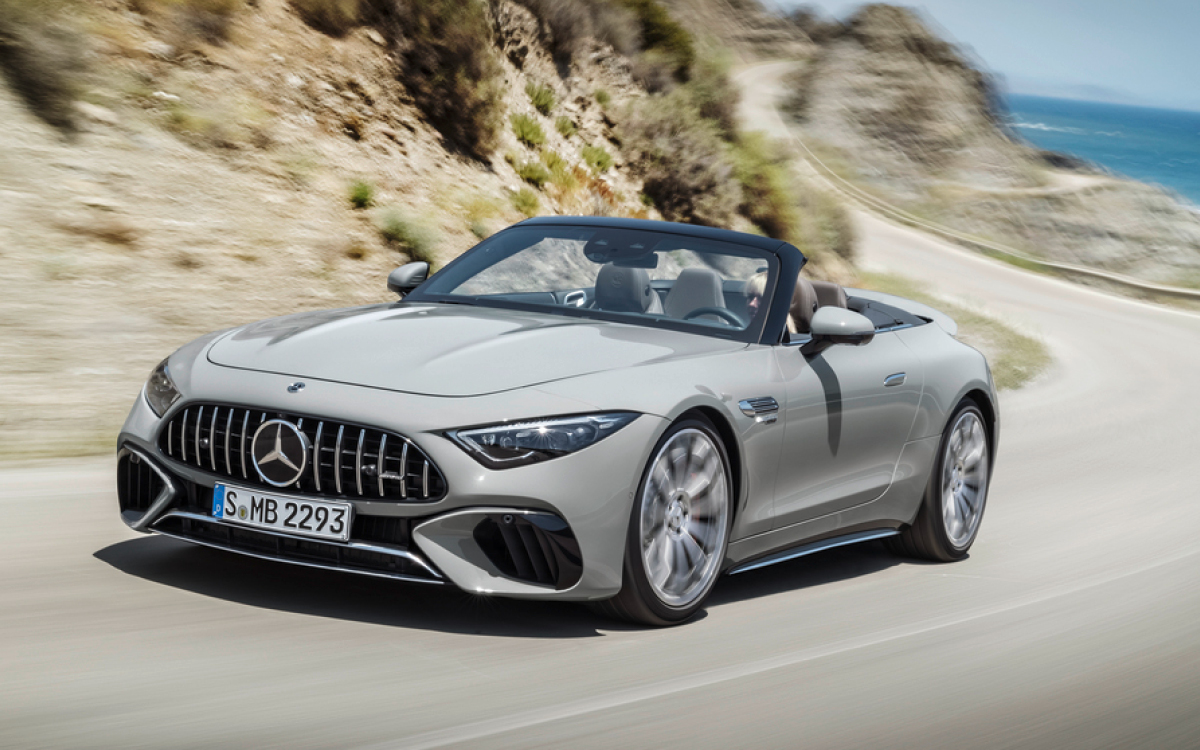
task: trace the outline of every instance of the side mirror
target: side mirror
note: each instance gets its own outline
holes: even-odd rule
[[[427,280],[429,272],[429,264],[425,262],[411,262],[395,269],[389,274],[387,282],[388,289],[402,297],[410,293],[418,286]]]
[[[830,306],[820,308],[814,313],[810,326],[814,344],[821,345],[821,349],[833,344],[848,344],[859,346],[869,343],[875,335],[875,325],[866,317],[848,309]]]

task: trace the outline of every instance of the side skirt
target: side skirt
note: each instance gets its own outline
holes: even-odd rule
[[[857,543],[899,535],[898,529],[887,528],[857,532],[829,538],[780,551],[761,558],[737,565],[726,573],[732,575],[768,566],[825,550]]]

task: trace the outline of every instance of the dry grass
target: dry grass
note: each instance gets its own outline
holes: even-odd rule
[[[939,298],[917,282],[899,275],[864,272],[861,276],[864,288],[893,294],[929,305],[945,313],[955,320],[959,327],[957,338],[982,352],[988,359],[996,386],[1000,390],[1018,389],[1031,381],[1051,364],[1052,358],[1046,346],[1043,342],[983,313]]]

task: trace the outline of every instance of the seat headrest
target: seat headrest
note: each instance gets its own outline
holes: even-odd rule
[[[599,309],[615,312],[628,312],[641,313],[647,311],[655,298],[648,273],[645,269],[615,266],[607,263],[599,270],[595,284],[595,306]]]
[[[829,306],[843,308],[847,308],[848,299],[844,289],[836,283],[820,281],[810,281],[817,297],[819,306],[824,307]]]
[[[705,307],[725,307],[721,278],[716,272],[710,269],[698,267],[690,267],[682,269],[666,298],[663,311],[670,317],[680,319],[697,309]]]
[[[790,308],[790,315],[797,333],[811,333],[811,322],[813,315],[819,306],[817,294],[811,282],[803,278],[797,278],[794,292]]]

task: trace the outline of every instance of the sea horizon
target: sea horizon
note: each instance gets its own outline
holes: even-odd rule
[[[1200,112],[1185,110],[1022,94],[1005,94],[1004,101],[1008,110],[1008,124],[1018,135],[1038,148],[1072,155],[1119,175],[1167,188],[1195,208],[1200,205]]]

